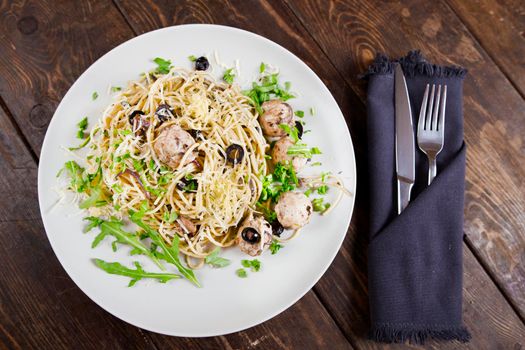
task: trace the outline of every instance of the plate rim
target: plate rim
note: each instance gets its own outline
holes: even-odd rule
[[[236,27],[214,24],[196,24],[184,24],[165,27],[146,32],[131,38],[114,47],[95,60],[88,68],[83,71],[69,88],[62,98],[54,113],[48,125],[39,156],[38,173],[37,183],[39,208],[46,236],[57,259],[68,276],[85,295],[100,308],[122,321],[144,330],[164,335],[193,338],[217,336],[230,334],[245,330],[263,323],[277,316],[295,304],[307,294],[321,279],[332,265],[344,242],[354,213],[357,184],[355,150],[347,122],[341,109],[330,90],[312,68],[296,55],[285,47],[259,34]],[[239,327],[220,332],[196,332],[190,335],[176,332],[154,329],[135,320],[125,319],[102,305],[88,294],[79,284],[73,274],[62,260],[53,241],[48,232],[48,227],[42,205],[43,192],[42,175],[43,170],[41,159],[49,147],[49,130],[57,121],[56,117],[63,107],[64,102],[79,82],[83,80],[98,62],[103,61],[112,52],[124,46],[131,45],[136,41],[142,40],[146,37],[162,31],[173,31],[182,28],[216,28],[227,31],[238,32],[262,40],[265,44],[270,45],[291,56],[316,79],[319,81],[328,94],[331,100],[339,110],[340,114],[337,118],[342,117],[343,121],[346,126],[345,130],[351,145],[351,156],[348,160],[353,164],[351,176],[353,186],[350,190],[352,194],[351,198],[350,213],[346,218],[345,231],[333,252],[327,260],[327,264],[305,289],[282,307],[274,310],[263,317],[245,323]]]

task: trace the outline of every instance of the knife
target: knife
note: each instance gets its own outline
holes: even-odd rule
[[[395,106],[396,160],[398,207],[398,215],[404,210],[410,201],[410,194],[415,178],[415,147],[414,134],[409,96],[405,78],[401,66],[398,64],[395,69]]]

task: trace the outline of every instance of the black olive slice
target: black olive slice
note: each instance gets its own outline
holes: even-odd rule
[[[196,140],[200,138],[203,138],[202,133],[200,130],[191,129],[193,130],[188,131],[191,136]]]
[[[302,139],[303,131],[304,129],[302,123],[298,121],[297,122],[296,120],[295,125],[298,131],[298,138],[301,139]]]
[[[170,106],[166,104],[162,104],[158,106],[155,112],[155,114],[161,122],[164,122],[170,118],[172,118],[174,115],[170,108]]]
[[[261,236],[258,231],[251,227],[245,227],[241,233],[241,238],[242,236],[243,240],[249,243],[254,244],[260,242],[261,238]]]
[[[272,234],[276,236],[280,237],[280,236],[284,230],[284,228],[281,224],[276,218],[271,224],[272,230]]]
[[[200,57],[195,60],[195,69],[199,71],[204,71],[208,69],[209,67],[209,62],[207,58],[203,56]]]
[[[239,145],[235,144],[231,144],[231,145],[227,147],[226,152],[227,161],[232,164],[235,165],[241,162],[244,156],[244,152],[243,148]]]
[[[134,122],[133,121],[135,117],[135,116],[140,115],[144,115],[146,114],[142,111],[140,110],[136,110],[132,112],[129,116],[129,121],[132,126]]]

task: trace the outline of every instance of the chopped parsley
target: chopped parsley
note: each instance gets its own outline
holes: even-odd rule
[[[178,218],[178,214],[174,211],[169,212],[165,211],[163,215],[163,220],[168,223],[173,223]]]
[[[304,192],[305,196],[308,197],[312,194],[313,190],[310,188]]]
[[[285,165],[278,163],[275,168],[273,173],[265,176],[261,179],[263,187],[259,201],[260,204],[269,200],[276,203],[280,195],[285,192],[291,191],[297,188],[298,184],[298,179],[292,165]]]
[[[245,269],[241,268],[237,269],[236,272],[237,276],[241,278],[245,278],[247,277],[247,273]]]
[[[77,135],[76,135],[78,139],[84,139],[86,138],[85,131],[87,129],[88,125],[88,119],[89,118],[85,117],[77,124],[78,128]]]
[[[315,162],[310,165],[311,166],[313,167],[314,166],[320,166],[323,164],[320,162]]]
[[[294,95],[288,92],[288,88],[286,89],[279,85],[278,78],[278,73],[268,75],[264,76],[259,79],[259,83],[253,82],[251,90],[244,91],[243,93],[251,99],[253,105],[260,114],[264,113],[263,112],[261,105],[265,102],[273,98],[278,98],[283,101],[296,97]]]
[[[297,143],[299,140],[299,131],[296,126],[291,127],[287,124],[280,124],[279,127],[287,133],[289,137],[293,140],[294,143]]]
[[[233,72],[233,68],[230,68],[225,71],[223,76],[223,80],[229,84],[232,84],[235,77],[235,75]]]
[[[317,188],[317,193],[321,195],[322,195],[326,194],[328,190],[328,186],[327,185],[323,185]]]
[[[197,57],[193,55],[189,55],[191,56],[188,56],[188,58],[191,62],[195,62],[197,59]]]
[[[263,62],[262,61],[259,68],[259,72],[262,73],[265,71],[266,67],[265,63]]]
[[[212,251],[205,259],[205,263],[217,268],[225,267],[229,265],[230,265],[231,261],[228,259],[217,256],[220,252],[220,247],[218,247]]]
[[[257,272],[260,270],[261,266],[261,264],[259,260],[257,259],[250,260],[242,259],[241,262],[242,266],[246,268],[251,268],[252,273],[253,272]]]
[[[270,245],[269,249],[270,249],[272,255],[274,255],[283,247],[278,241],[274,240],[273,240]]]
[[[287,91],[290,90],[291,86],[291,82],[287,81],[285,83],[285,88]]]
[[[158,57],[153,60],[157,65],[158,66],[155,71],[155,73],[165,74],[169,73],[169,72],[171,68],[171,60],[166,60],[162,58]]]
[[[312,200],[313,210],[316,212],[324,213],[330,206],[330,203],[324,203],[323,198],[317,198]]]
[[[111,88],[111,92],[117,92],[122,90],[123,89],[119,86],[112,86]]]
[[[98,97],[98,91],[97,93],[96,91],[92,93],[92,100],[96,100]]]

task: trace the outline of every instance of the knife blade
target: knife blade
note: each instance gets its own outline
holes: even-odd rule
[[[415,143],[411,109],[409,96],[405,78],[401,66],[398,64],[395,69],[395,126],[396,158],[398,213],[399,214],[404,210],[409,203],[411,190],[415,180]]]

